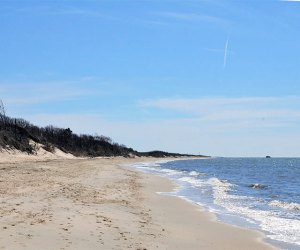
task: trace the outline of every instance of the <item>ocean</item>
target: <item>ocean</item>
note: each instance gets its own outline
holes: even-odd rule
[[[207,210],[216,214],[219,221],[239,226],[253,229],[257,229],[265,233],[268,242],[283,249],[300,249],[300,158],[210,158],[205,159],[170,161],[164,161],[152,163],[140,163],[132,166],[145,172],[154,173],[166,177],[176,182],[178,186],[173,192],[166,194],[177,196],[202,206]]]

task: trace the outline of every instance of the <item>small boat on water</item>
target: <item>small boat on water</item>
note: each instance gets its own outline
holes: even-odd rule
[[[271,156],[266,156],[266,158],[271,158]]]

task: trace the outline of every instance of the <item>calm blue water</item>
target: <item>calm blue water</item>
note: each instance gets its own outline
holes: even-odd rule
[[[189,200],[203,206],[210,211],[216,213],[219,219],[224,222],[246,227],[258,229],[264,231],[268,239],[282,248],[296,249],[300,249],[300,158],[213,158],[207,159],[177,161],[154,163],[140,163],[133,166],[144,171],[158,174],[169,178],[173,180],[178,184],[178,188],[172,194]]]

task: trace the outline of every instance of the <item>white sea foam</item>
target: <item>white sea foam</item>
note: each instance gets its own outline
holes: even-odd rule
[[[266,211],[256,210],[245,207],[233,206],[232,211],[236,213],[237,212],[241,214],[249,217],[253,219],[259,223],[261,228],[270,233],[266,236],[274,240],[285,241],[283,242],[291,243],[291,242],[295,244],[300,245],[300,237],[299,233],[300,227],[300,221],[298,220],[286,219],[278,217],[271,211]]]
[[[277,217],[272,211],[265,211],[253,209],[246,206],[242,201],[252,199],[252,197],[233,195],[228,193],[234,185],[231,184],[225,181],[222,181],[216,178],[211,178],[209,181],[213,188],[213,192],[214,200],[215,204],[223,207],[231,213],[238,214],[250,219],[247,221],[254,223],[258,223],[262,230],[269,232],[268,236],[270,239],[277,240],[300,245],[300,237],[299,233],[300,227],[300,221],[296,220],[281,218]],[[273,202],[273,204],[280,204],[277,202]]]
[[[159,165],[155,163],[138,163],[136,164],[132,164],[129,166],[136,168],[148,168],[152,167],[151,168],[155,167],[159,167]]]
[[[141,167],[136,167],[137,169],[146,170],[152,171],[155,170],[153,167],[148,167],[145,166]]]
[[[274,207],[278,207],[289,210],[300,210],[300,204],[296,203],[290,203],[276,200],[272,200],[274,201],[269,202],[269,205]],[[299,229],[300,231],[300,228]]]
[[[168,161],[158,161],[154,162],[142,162],[128,165],[131,167],[133,167],[137,169],[148,171],[155,171],[159,170],[160,164],[167,162]]]
[[[194,186],[199,187],[203,186],[204,182],[202,180],[194,178],[195,177],[189,177],[185,176],[187,177],[182,177],[178,179],[178,180],[182,182],[186,182],[193,185]]]
[[[182,173],[180,171],[168,169],[160,169],[159,171],[168,175],[176,175]]]
[[[190,174],[188,175],[197,177],[200,176],[204,176],[207,174],[195,171],[192,171],[188,173]]]
[[[188,174],[191,176],[199,176],[200,174],[201,173],[194,171],[192,171]]]
[[[234,185],[225,180],[220,180],[217,178],[211,178],[206,182],[211,185],[213,189],[213,194],[215,202],[223,203],[223,201],[227,200],[230,198],[232,198],[232,196],[227,193],[229,192]]]

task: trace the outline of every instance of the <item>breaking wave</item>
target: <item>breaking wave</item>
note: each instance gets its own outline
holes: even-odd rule
[[[272,200],[274,201],[269,202],[269,205],[275,207],[277,207],[289,210],[300,210],[300,204],[296,203],[290,203],[277,200]],[[300,228],[299,229],[300,231]]]

